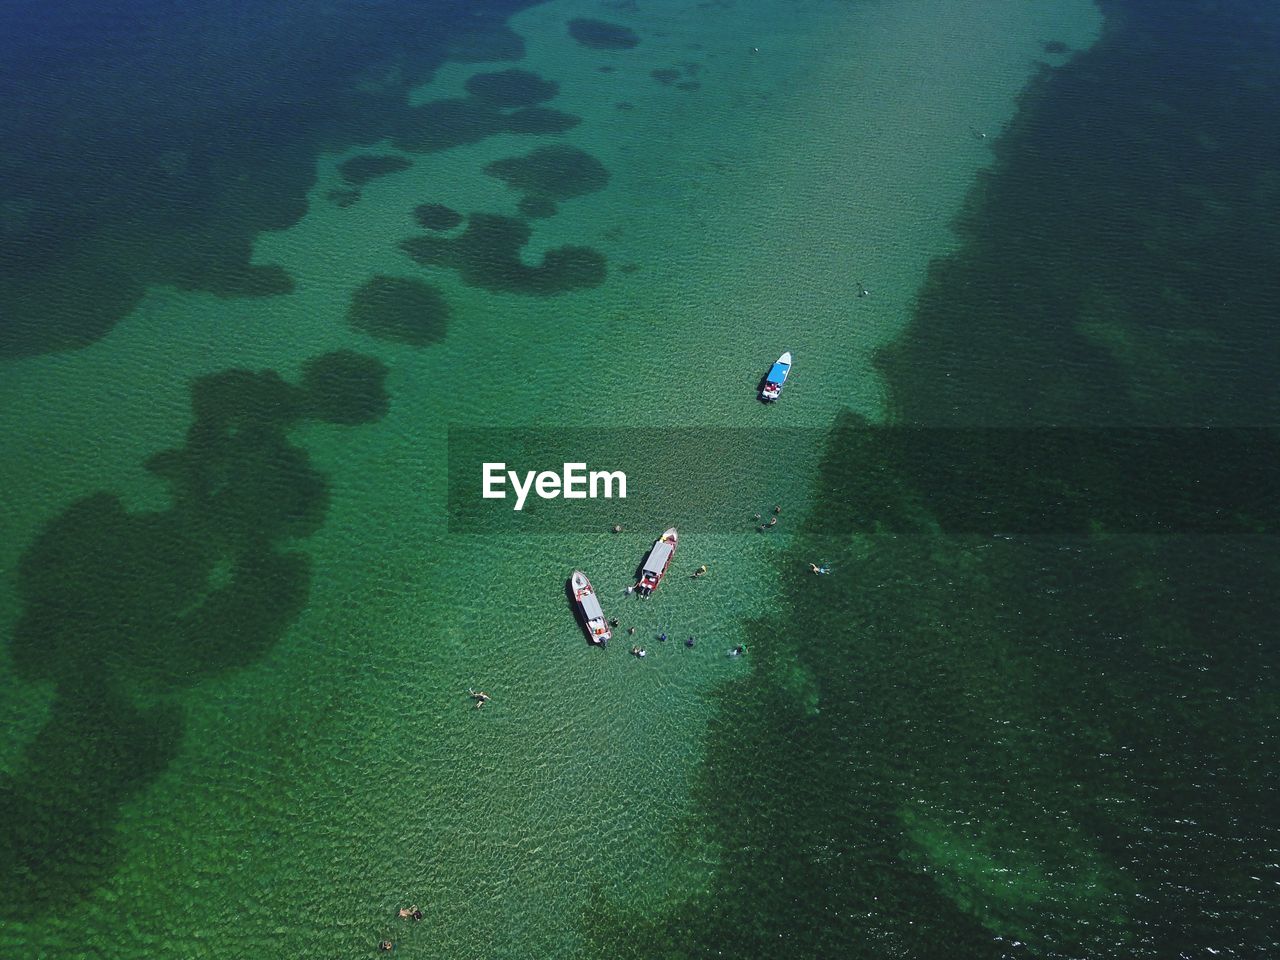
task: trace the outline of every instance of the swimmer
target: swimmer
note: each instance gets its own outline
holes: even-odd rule
[[[476,709],[482,708],[484,704],[490,701],[491,697],[486,693],[482,691],[468,690],[469,695],[475,702]]]
[[[694,647],[695,643],[695,639],[693,636],[689,636],[685,642],[685,646],[689,648]]]
[[[392,942],[388,940],[381,940],[378,945],[378,950],[386,952],[390,951],[394,948]]]
[[[615,534],[619,534],[623,531],[623,527],[619,524],[614,524],[611,531]]]
[[[619,619],[617,617],[609,618],[609,625],[612,627],[618,627],[620,623]]]
[[[762,518],[760,513],[757,513],[753,515],[753,521],[760,521]]]
[[[664,632],[659,635],[658,639],[663,642],[664,642],[668,639],[667,634]]]
[[[692,574],[692,578],[699,578],[705,575],[708,571],[707,565],[703,564]]]
[[[773,515],[779,515],[781,511],[780,505],[775,505],[773,509]]]
[[[770,518],[766,526],[771,528],[777,524],[777,516]]]
[[[818,575],[826,575],[831,572],[829,567],[824,561],[824,564],[820,566],[810,563],[808,564],[813,574]]]
[[[630,635],[634,635],[636,631],[636,626],[632,626],[628,628],[628,634]]]
[[[400,918],[408,918],[413,917],[417,918],[421,916],[421,912],[418,907],[415,905],[408,908],[401,908],[398,912]]]
[[[746,648],[742,645],[738,645],[729,651],[729,656],[736,657],[740,656],[746,652]]]
[[[635,587],[633,586],[628,586],[624,591],[626,595],[630,595],[634,593]]]

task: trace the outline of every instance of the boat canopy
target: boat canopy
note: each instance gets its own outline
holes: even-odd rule
[[[789,370],[789,364],[775,361],[767,377],[767,382],[774,383],[782,383],[785,379]]]
[[[658,541],[652,550],[644,565],[644,572],[656,575],[661,574],[667,563],[674,549],[673,544],[667,541]]]
[[[580,601],[583,609],[588,619],[604,619],[604,615],[601,604],[593,591],[581,596]]]
[[[603,621],[604,615],[600,602],[586,575],[580,571],[575,571],[572,578],[575,598],[581,606],[588,620],[598,619]]]

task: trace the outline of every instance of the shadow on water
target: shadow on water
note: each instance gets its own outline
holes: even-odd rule
[[[528,70],[512,70],[478,73],[470,77],[465,86],[467,96],[434,100],[402,110],[391,122],[388,135],[396,146],[407,151],[427,153],[478,142],[488,137],[504,133],[530,135],[563,133],[579,125],[581,117],[539,105],[558,94],[558,85]]]
[[[414,210],[414,218],[423,228],[439,231],[450,230],[460,225],[464,219],[461,213],[443,204],[434,203],[418,205]]]
[[[606,278],[606,257],[592,247],[567,245],[547,250],[539,264],[530,267],[521,260],[520,251],[532,239],[533,230],[525,220],[495,214],[473,213],[462,234],[455,238],[428,236],[411,237],[401,242],[401,248],[419,264],[455,269],[464,284],[496,292],[509,292],[535,296],[550,296],[574,290],[599,286]]]
[[[608,184],[609,173],[601,162],[583,150],[567,145],[555,145],[537,148],[527,155],[494,161],[484,166],[485,173],[503,181],[512,189],[524,193],[520,209],[528,215],[531,204],[539,217],[555,215],[558,202],[601,190]]]
[[[313,533],[323,521],[329,496],[325,479],[287,432],[306,420],[352,425],[378,420],[388,408],[381,362],[346,350],[308,360],[297,387],[270,371],[230,370],[201,378],[191,387],[195,420],[182,447],[155,455],[147,467],[170,484],[172,503],[166,511],[131,513],[110,493],[97,493],[72,505],[43,529],[21,559],[18,585],[23,609],[10,644],[14,668],[25,681],[51,683],[55,690],[49,722],[28,746],[17,771],[0,782],[0,910],[9,916],[26,917],[52,907],[64,908],[109,876],[119,855],[112,833],[121,806],[163,771],[181,744],[183,720],[173,696],[212,676],[250,664],[267,652],[302,610],[309,592],[310,562],[286,543]]]
[[[751,675],[723,686],[694,795],[700,814],[672,843],[713,852],[714,869],[692,894],[641,914],[598,890],[585,908],[587,935],[599,956],[1004,958],[1012,956],[1154,958],[1209,952],[1262,956],[1274,942],[1274,816],[1280,784],[1267,761],[1279,744],[1280,665],[1273,640],[1280,555],[1274,536],[1118,535],[1085,526],[1073,535],[949,535],[928,507],[956,494],[946,469],[920,470],[882,453],[850,417],[829,437],[811,516],[783,561],[779,610],[750,628]],[[933,265],[907,335],[881,358],[898,423],[945,427],[1275,425],[1280,406],[1275,319],[1280,277],[1268,264],[1280,247],[1274,111],[1280,87],[1273,51],[1280,21],[1267,3],[1177,7],[1145,0],[1108,0],[1104,40],[1035,84],[958,225],[963,247]],[[1044,474],[1009,475],[1002,502],[1032,507],[1067,476],[1090,478],[1116,468],[1084,447],[1077,462],[1046,462]],[[1147,502],[1123,484],[1099,505],[1108,518],[1142,514]],[[991,468],[989,449],[950,450],[972,474]],[[1167,464],[1169,489],[1179,488],[1176,458]],[[811,576],[807,563],[829,563],[830,576]]]
[[[339,170],[345,182],[355,187],[363,186],[374,179],[408,169],[412,164],[408,158],[392,155],[360,155],[349,159],[340,164]]]
[[[417,346],[422,346],[442,339],[446,332],[450,310],[447,302],[436,286],[414,279],[398,278],[379,275],[366,282],[353,295],[347,316],[348,326],[379,339],[395,341]]]
[[[375,5],[309,0],[269,10],[242,0],[202,0],[176,5],[158,0],[65,0],[52,4],[0,4],[0,86],[19,93],[0,98],[0,200],[0,358],[78,348],[103,337],[151,285],[168,284],[230,296],[267,296],[291,290],[292,280],[278,267],[250,265],[252,239],[262,231],[284,229],[304,215],[318,152],[391,139],[401,149],[435,149],[501,130],[547,132],[571,126],[577,119],[538,107],[504,114],[491,99],[509,102],[519,77],[486,82],[466,104],[410,106],[407,94],[445,61],[509,60],[523,55],[522,43],[504,21],[536,0],[492,0],[481,5],[443,0],[393,0]],[[530,85],[538,97],[554,94],[554,84]]]
[[[590,18],[576,18],[569,21],[567,25],[569,35],[581,45],[594,50],[624,50],[633,48],[639,44],[640,38],[634,31],[625,26]]]

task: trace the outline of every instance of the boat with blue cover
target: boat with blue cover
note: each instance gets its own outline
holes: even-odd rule
[[[792,354],[788,351],[783,353],[770,369],[760,390],[760,399],[764,402],[772,402],[777,400],[789,374],[792,364]]]

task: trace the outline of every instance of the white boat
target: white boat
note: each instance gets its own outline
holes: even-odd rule
[[[788,351],[783,353],[770,369],[760,390],[760,399],[765,402],[772,402],[777,400],[789,374],[792,364],[792,353]]]
[[[611,636],[611,631],[598,598],[587,576],[581,571],[575,569],[570,580],[570,590],[590,643],[602,646],[606,645]]]
[[[643,597],[647,597],[658,587],[670,564],[678,544],[677,528],[673,527],[666,530],[652,547],[644,563],[636,590]]]

